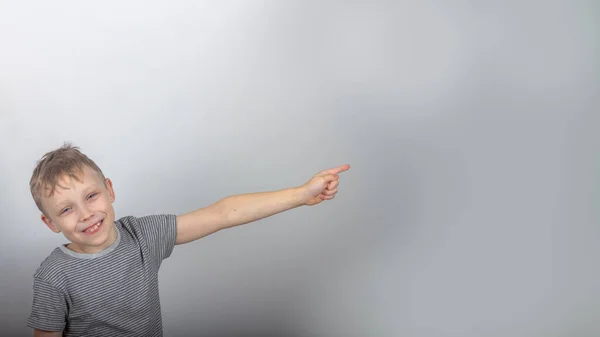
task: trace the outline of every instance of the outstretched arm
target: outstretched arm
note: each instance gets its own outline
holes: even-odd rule
[[[235,195],[224,198],[208,206],[177,217],[177,233],[176,244],[187,243],[224,229],[252,222],[304,205],[315,205],[334,198],[338,190],[339,178],[338,174],[349,169],[349,164],[320,172],[304,184],[298,187],[284,189],[276,191],[262,192]]]

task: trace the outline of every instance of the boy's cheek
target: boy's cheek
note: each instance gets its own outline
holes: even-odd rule
[[[77,223],[76,218],[77,217],[71,214],[68,217],[61,219],[61,221],[55,225],[59,228],[64,232],[72,232],[75,230]]]

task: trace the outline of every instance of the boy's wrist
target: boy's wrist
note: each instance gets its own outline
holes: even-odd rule
[[[295,202],[298,206],[305,206],[310,197],[308,189],[303,185],[302,185],[290,189],[292,195]]]

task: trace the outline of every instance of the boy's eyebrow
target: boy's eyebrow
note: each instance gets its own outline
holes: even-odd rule
[[[96,183],[92,183],[86,187],[83,191],[84,191],[84,194],[86,194],[90,192],[91,190],[95,190],[99,188],[99,185]]]
[[[61,201],[57,203],[54,206],[55,209],[59,209],[63,207],[64,207],[64,205],[68,204],[68,201]]]

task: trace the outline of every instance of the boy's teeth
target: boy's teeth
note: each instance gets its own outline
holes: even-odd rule
[[[95,231],[99,226],[101,222],[100,220],[99,222],[85,230],[85,232],[90,233]]]

